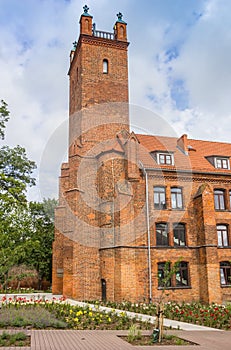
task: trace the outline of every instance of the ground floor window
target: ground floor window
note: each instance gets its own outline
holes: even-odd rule
[[[220,277],[221,285],[224,286],[230,286],[231,284],[231,263],[227,261],[222,261],[224,262],[220,262]]]
[[[170,287],[171,285],[171,279],[167,280],[166,279],[170,271],[170,263],[168,262],[161,262],[159,263],[158,264],[158,287]]]
[[[179,265],[178,271],[176,273],[176,286],[189,286],[189,280],[188,263],[186,262],[180,262]]]
[[[188,262],[181,262],[179,263],[177,268],[173,268],[173,265],[169,262],[159,262],[158,265],[158,287],[161,288],[165,287],[172,288],[182,288],[190,286],[189,277],[189,266]]]

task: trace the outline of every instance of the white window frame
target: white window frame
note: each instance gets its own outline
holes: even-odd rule
[[[229,157],[215,157],[214,160],[214,164],[216,169],[219,169],[230,170],[230,162]],[[223,161],[227,162],[227,167],[223,167]],[[221,163],[221,166],[218,164]]]
[[[173,153],[164,152],[161,152],[157,153],[157,163],[160,165],[174,165],[174,157]],[[160,159],[162,155],[166,157],[167,156],[169,156],[171,160],[171,163],[165,163],[167,162],[163,163],[160,160]]]

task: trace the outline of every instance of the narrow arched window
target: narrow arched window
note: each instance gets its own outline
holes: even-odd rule
[[[124,37],[124,27],[122,26],[120,26],[120,36],[123,37]]]
[[[105,59],[103,61],[103,72],[104,74],[108,74],[108,61],[109,60]]]
[[[89,28],[90,24],[88,19],[85,19],[85,27],[88,32],[89,30]]]

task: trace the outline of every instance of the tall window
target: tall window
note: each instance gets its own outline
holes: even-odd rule
[[[166,209],[166,200],[165,187],[161,187],[155,186],[154,189],[154,208],[157,209]]]
[[[221,190],[218,189],[214,190],[214,201],[215,209],[218,210],[224,210],[225,208],[225,194],[224,190]]]
[[[174,246],[185,246],[186,244],[185,226],[185,224],[179,223],[178,224],[174,224],[173,230],[174,238]]]
[[[220,281],[222,286],[226,286],[231,285],[231,266],[230,262],[226,261],[222,261],[224,262],[220,262]]]
[[[231,191],[229,191],[229,204],[231,210]]]
[[[170,278],[165,284],[164,278],[165,279],[167,274],[169,273],[170,269],[170,263],[163,262],[159,262],[161,263],[158,263],[158,287],[169,287],[171,286],[171,282]]]
[[[189,278],[188,263],[186,262],[180,262],[179,265],[178,271],[176,273],[176,286],[182,286],[180,287],[189,286]]]
[[[222,247],[227,246],[229,245],[228,240],[228,229],[227,225],[217,225],[217,232],[218,242],[218,246]]]
[[[172,188],[171,189],[171,201],[172,209],[182,209],[183,207],[183,203],[182,188],[174,187]]]
[[[108,73],[108,61],[109,60],[105,59],[103,61],[103,73],[106,74]]]
[[[169,244],[168,231],[168,227],[167,223],[156,223],[156,245],[159,246],[168,246]]]

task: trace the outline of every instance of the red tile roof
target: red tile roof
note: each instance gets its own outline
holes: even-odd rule
[[[210,163],[206,157],[212,156],[231,157],[231,144],[227,143],[206,141],[190,139],[186,139],[186,147],[188,155],[177,145],[177,138],[173,137],[168,137],[149,135],[135,134],[140,143],[139,152],[139,157],[144,166],[148,168],[155,168],[172,169],[176,168],[180,170],[188,170],[192,169],[193,171],[231,174],[231,169],[217,169]],[[170,165],[159,165],[151,155],[151,153],[157,151],[174,152],[174,166]]]

